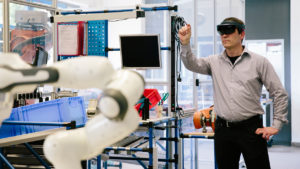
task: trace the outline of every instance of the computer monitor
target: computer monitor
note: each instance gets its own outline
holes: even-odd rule
[[[146,69],[161,68],[160,40],[159,35],[159,34],[140,34],[136,35],[120,35],[120,47],[121,55],[122,67],[125,68]]]

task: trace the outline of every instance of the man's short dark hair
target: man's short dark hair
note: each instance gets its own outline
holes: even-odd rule
[[[222,23],[225,22],[229,22],[227,21],[231,22],[234,22],[244,26],[245,27],[245,25],[243,21],[235,17],[227,17],[229,18],[225,18],[222,22]],[[244,29],[238,29],[239,34],[241,34],[241,32],[243,32],[245,28]]]

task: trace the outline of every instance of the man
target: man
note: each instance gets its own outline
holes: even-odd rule
[[[192,54],[190,46],[191,29],[190,25],[186,25],[179,30],[179,35],[181,43],[181,57],[186,68],[194,72],[209,75],[212,77],[214,93],[214,110],[217,115],[215,134],[215,143],[216,159],[219,169],[238,169],[240,156],[242,152],[247,168],[248,169],[269,169],[270,167],[267,146],[267,140],[273,135],[277,134],[283,124],[287,122],[286,116],[287,114],[288,96],[273,68],[269,61],[264,57],[250,51],[241,44],[245,36],[245,26],[242,20],[232,17],[225,19],[221,24],[216,27],[221,37],[222,43],[225,49],[223,53],[203,58],[197,58]],[[264,112],[260,103],[260,98],[263,84],[274,99],[274,112],[273,123],[271,127],[263,127],[261,116]]]

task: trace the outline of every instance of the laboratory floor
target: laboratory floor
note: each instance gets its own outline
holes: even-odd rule
[[[300,163],[300,147],[286,146],[277,145],[273,145],[273,146],[269,148],[269,152],[271,167],[273,169],[299,169]],[[202,140],[198,140],[198,169],[209,169],[214,169],[214,165],[213,146],[213,140],[206,140],[200,139]],[[194,157],[193,155],[191,159],[191,154],[185,154],[185,159],[187,159],[184,164],[184,168],[187,169],[197,169],[193,166],[195,165]],[[123,163],[122,165],[122,169],[143,169],[141,166],[132,164]],[[243,161],[241,158],[240,165],[240,169],[245,169],[245,167],[243,167]],[[186,142],[185,140],[185,146],[190,143],[188,139]],[[109,169],[119,169],[114,167],[113,167],[109,167]],[[195,142],[191,142],[190,146],[191,145],[194,145]]]

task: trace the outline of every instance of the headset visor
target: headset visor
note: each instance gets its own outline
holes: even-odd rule
[[[238,29],[239,34],[240,33],[245,29],[245,25],[232,21],[225,21],[221,23],[222,24],[217,25],[217,30],[220,35],[229,34],[231,34],[235,32],[235,29]]]

